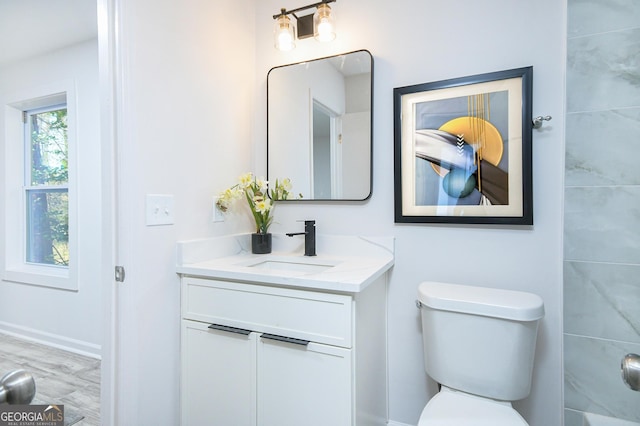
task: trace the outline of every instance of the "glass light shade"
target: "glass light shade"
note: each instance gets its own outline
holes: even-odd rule
[[[314,14],[314,36],[318,41],[325,42],[331,41],[336,38],[335,25],[335,20],[330,7],[324,3],[318,6],[316,11]]]
[[[283,14],[277,18],[274,29],[274,39],[275,47],[281,51],[285,51],[292,50],[295,46],[295,27],[293,23],[287,15]]]

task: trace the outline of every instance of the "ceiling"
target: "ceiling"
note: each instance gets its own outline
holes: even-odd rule
[[[97,0],[0,0],[0,67],[16,61],[68,46],[97,37]]]

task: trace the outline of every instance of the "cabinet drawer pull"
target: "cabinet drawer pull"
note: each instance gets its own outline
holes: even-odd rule
[[[265,333],[261,335],[261,338],[279,341],[289,343],[305,346],[306,346],[311,342],[307,340],[306,340],[289,337],[271,334]]]
[[[244,329],[228,326],[216,324],[210,324],[207,328],[212,329],[223,331],[239,334],[245,335],[249,335],[251,332],[251,330]]]

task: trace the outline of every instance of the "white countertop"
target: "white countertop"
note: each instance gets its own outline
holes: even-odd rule
[[[372,237],[316,235],[318,256],[308,257],[303,255],[303,238],[291,238],[278,234],[273,235],[273,252],[269,254],[252,254],[250,248],[250,234],[237,235],[179,242],[177,248],[177,273],[190,276],[239,281],[323,291],[355,293],[362,291],[394,265],[394,240],[390,237]],[[268,269],[253,265],[265,264],[263,262],[283,262],[292,266],[302,264],[301,269],[318,267],[322,271],[312,272],[304,270]]]

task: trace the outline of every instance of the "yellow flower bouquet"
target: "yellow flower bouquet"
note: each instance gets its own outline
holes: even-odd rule
[[[246,199],[256,224],[256,233],[261,234],[267,234],[270,226],[273,220],[273,201],[289,199],[292,186],[290,179],[286,178],[281,180],[276,180],[274,187],[270,189],[267,180],[257,178],[250,172],[239,177],[239,182],[233,186],[220,193],[216,203],[216,207],[223,212],[226,212],[236,200],[242,198]]]

